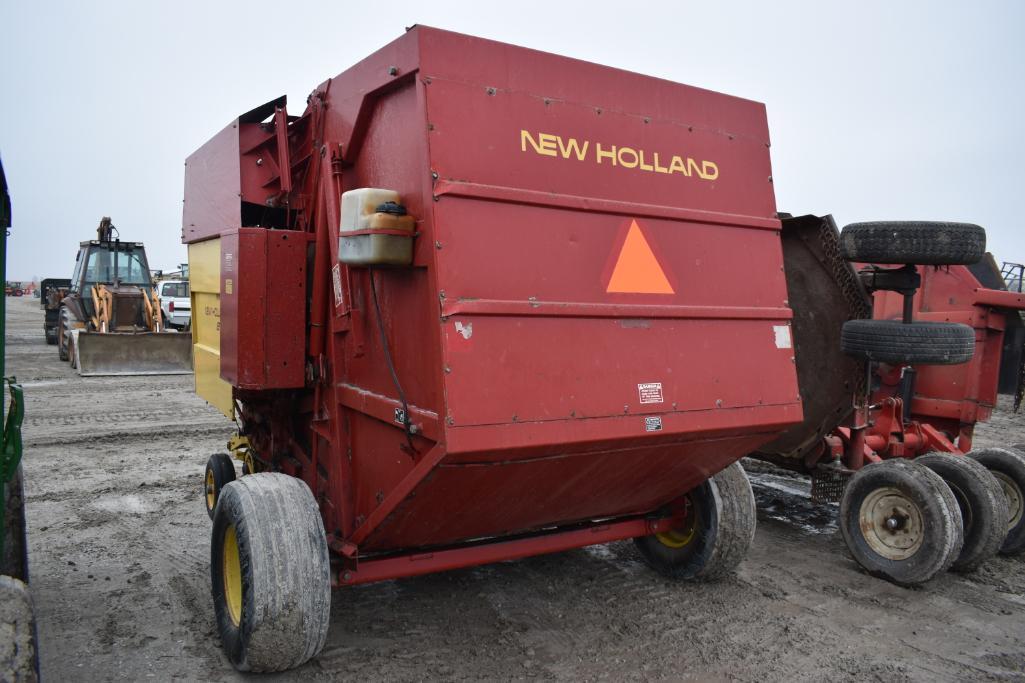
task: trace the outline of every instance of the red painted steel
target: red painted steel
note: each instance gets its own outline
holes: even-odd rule
[[[294,333],[303,329],[305,322],[302,303],[306,297],[307,233],[295,231],[271,231],[259,228],[241,228],[221,235],[221,289],[220,293],[221,377],[239,389],[271,389],[302,388],[305,382],[304,335]]]
[[[262,286],[266,307],[290,306],[304,318],[270,327],[264,350],[222,332],[222,352],[257,363],[261,352],[302,339],[305,383],[295,391],[234,383],[250,441],[263,460],[304,479],[317,496],[333,548],[368,568],[359,581],[501,559],[646,533],[633,518],[654,513],[803,417],[794,365],[763,104],[478,38],[419,27],[313,91],[302,117],[287,117],[280,99],[243,115],[188,158],[183,240],[208,240],[237,225],[302,231],[310,236],[310,289],[302,297]],[[362,186],[395,190],[418,225],[412,268],[371,269],[345,266],[338,261],[340,195]],[[625,292],[606,291],[630,224],[635,222],[670,288],[645,289],[650,273],[626,272]],[[414,434],[404,434],[400,393],[392,380],[371,294],[372,281]],[[425,563],[394,557],[474,541]],[[615,533],[580,536],[575,526],[600,521]],[[270,276],[269,265],[245,273],[257,281]]]
[[[914,319],[925,321],[962,323],[974,327],[976,335],[975,354],[968,363],[948,366],[934,365],[917,366],[913,400],[909,412],[900,399],[901,368],[882,365],[876,371],[880,384],[871,397],[874,408],[864,447],[874,458],[911,457],[934,451],[961,454],[970,451],[975,424],[990,418],[996,402],[1006,314],[1025,309],[1025,296],[1015,293],[984,288],[966,266],[933,267],[920,266],[918,270],[923,282],[914,299]],[[874,318],[900,320],[903,312],[903,296],[894,292],[876,292],[874,304]],[[836,430],[848,449],[847,466],[855,469],[863,462],[856,457],[862,447],[852,443],[849,430]]]
[[[644,519],[636,518],[606,524],[602,523],[554,533],[542,533],[523,538],[503,539],[487,543],[475,544],[429,552],[380,557],[357,563],[355,567],[340,567],[331,575],[334,586],[352,585],[411,576],[501,561],[505,561],[631,538],[669,530],[677,520],[670,518]]]

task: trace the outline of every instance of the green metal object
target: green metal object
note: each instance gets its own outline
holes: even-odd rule
[[[23,452],[21,430],[24,414],[24,401],[22,388],[13,377],[5,379],[10,388],[10,406],[2,405],[4,420],[4,427],[0,449],[0,558],[4,557],[4,547],[7,533],[6,518],[8,485],[13,478],[19,466]],[[11,204],[2,164],[0,162],[0,229],[2,236],[0,243],[0,281],[6,282],[6,254],[7,238],[11,221]],[[5,370],[6,314],[6,296],[0,296],[0,378]]]
[[[6,539],[6,532],[7,486],[13,479],[20,463],[23,451],[21,430],[24,414],[24,405],[23,390],[14,377],[5,378],[10,390],[10,405],[6,413],[6,417],[0,449],[0,489],[4,494],[0,510],[0,557],[4,557],[4,547]],[[0,353],[4,345],[0,339]]]

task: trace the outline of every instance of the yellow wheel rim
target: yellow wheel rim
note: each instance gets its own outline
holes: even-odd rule
[[[690,514],[682,527],[655,534],[656,539],[664,546],[674,549],[679,549],[687,546],[694,540],[697,530],[697,516],[692,508]]]
[[[222,558],[225,601],[230,618],[236,627],[240,625],[242,609],[242,590],[241,569],[236,530],[234,525],[229,525],[224,534]]]
[[[216,490],[213,471],[208,469],[205,478],[205,487],[206,503],[208,510],[213,510],[216,503]]]
[[[247,453],[244,459],[244,463],[246,466],[247,471],[251,474],[256,473],[255,461],[251,453]]]

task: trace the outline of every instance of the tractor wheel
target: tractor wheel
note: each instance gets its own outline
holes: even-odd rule
[[[635,542],[645,562],[659,573],[674,579],[714,580],[731,573],[745,557],[753,540],[756,526],[756,511],[753,493],[749,480],[739,463],[734,463],[687,494],[685,498],[688,512],[686,520],[680,528],[637,538]]]
[[[968,362],[974,356],[975,332],[971,327],[959,323],[917,322],[906,324],[899,321],[860,319],[844,322],[841,333],[841,346],[845,353],[865,360],[883,362],[894,365],[915,364],[952,365]]]
[[[953,493],[940,476],[925,466],[902,460],[887,460],[862,467],[848,482],[841,500],[839,524],[844,539],[854,559],[869,573],[902,586],[911,586],[924,583],[948,568],[960,555],[963,544],[963,528],[960,510]]]
[[[231,458],[227,454],[217,453],[209,457],[206,467],[204,478],[204,500],[208,514],[212,520],[213,519],[217,501],[223,488],[229,483],[235,480],[235,469]]]
[[[987,448],[970,451],[969,455],[983,465],[996,477],[1008,502],[1008,515],[1007,534],[999,553],[1006,555],[1015,555],[1025,552],[1025,452],[1009,449]]]
[[[28,549],[26,533],[26,527],[23,468],[20,462],[11,479],[6,484],[0,483],[0,504],[4,505],[3,523],[0,527],[0,535],[2,550],[0,557],[0,575],[7,575],[25,582],[29,581],[28,570]]]
[[[67,308],[61,308],[59,313],[58,332],[58,353],[61,361],[68,361],[70,357],[69,352],[70,332],[72,328],[71,321],[71,315]]]
[[[211,579],[216,619],[223,646],[230,661],[239,671],[276,672],[299,666],[317,654],[324,645],[329,627],[331,579],[327,541],[318,506],[309,488],[302,480],[281,473],[261,473],[247,476],[225,486],[214,517],[211,546]]]
[[[871,222],[850,224],[843,229],[840,241],[841,253],[844,259],[857,262],[881,264],[966,265],[977,263],[985,254],[986,242],[985,230],[977,224],[911,221],[907,222]]]
[[[939,453],[932,453],[916,458],[915,462],[929,468],[943,479],[953,493],[962,515],[964,534],[964,543],[961,553],[951,566],[952,570],[963,572],[974,571],[985,561],[998,552],[1006,537],[1008,526],[1008,504],[1000,485],[995,477],[982,464],[971,458]]]
[[[56,345],[58,342],[58,333],[56,329],[45,329],[45,339],[47,345]]]

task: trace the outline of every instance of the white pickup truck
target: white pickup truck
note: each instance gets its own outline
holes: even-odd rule
[[[189,330],[191,323],[191,306],[189,284],[188,280],[165,280],[156,283],[157,292],[160,298],[164,321],[167,326],[176,329]]]

